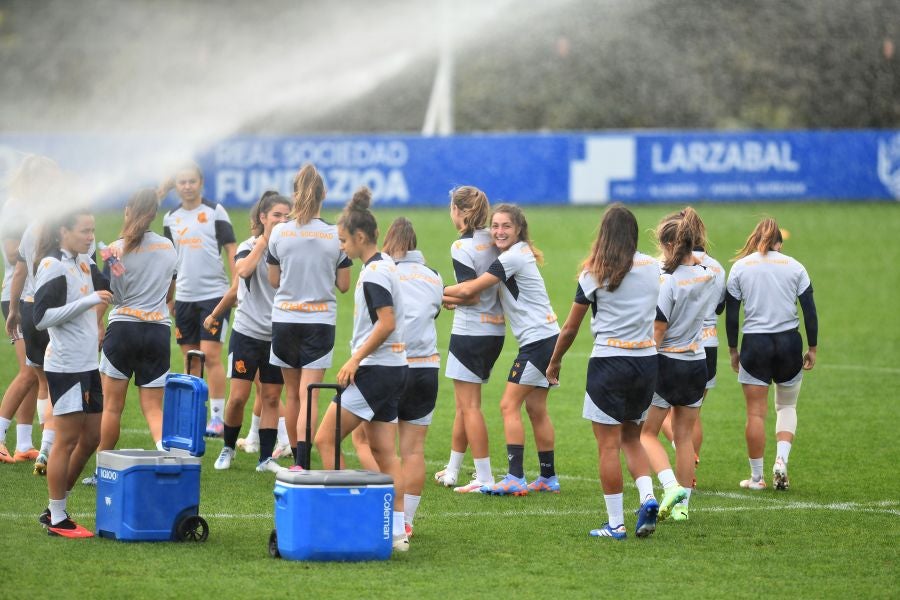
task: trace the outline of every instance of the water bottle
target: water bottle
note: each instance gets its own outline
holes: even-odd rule
[[[120,276],[125,272],[125,268],[119,259],[115,256],[107,245],[101,241],[102,242],[98,242],[98,248],[100,251],[101,257],[109,268],[113,276]]]

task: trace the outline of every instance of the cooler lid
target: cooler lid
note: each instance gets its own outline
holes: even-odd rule
[[[109,450],[99,452],[97,456],[97,467],[119,471],[136,466],[173,466],[198,465],[202,462],[199,457],[175,455],[165,451],[151,450]]]
[[[276,473],[276,481],[293,485],[340,487],[356,487],[382,485],[393,485],[393,480],[389,475],[365,470],[323,470],[291,471],[286,469]]]

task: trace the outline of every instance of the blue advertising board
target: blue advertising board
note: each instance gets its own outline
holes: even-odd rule
[[[204,170],[206,196],[228,206],[249,206],[267,189],[290,193],[294,174],[303,163],[311,162],[323,173],[328,187],[327,203],[344,203],[361,184],[372,189],[375,203],[386,206],[445,206],[449,190],[456,185],[475,185],[485,190],[493,202],[506,201],[527,204],[579,204],[663,202],[790,200],[873,200],[900,199],[900,130],[858,130],[850,131],[768,131],[764,132],[634,131],[525,134],[480,134],[439,137],[377,135],[355,136],[240,136],[217,141],[200,150],[171,136],[35,135],[0,135],[0,171],[9,171],[25,152],[45,153],[65,167],[103,181],[103,195],[122,199],[138,186],[157,183],[165,159],[178,155],[194,157]]]

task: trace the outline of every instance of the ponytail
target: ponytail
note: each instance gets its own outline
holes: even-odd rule
[[[476,230],[485,228],[490,214],[490,207],[488,199],[484,192],[473,186],[459,186],[450,191],[451,202],[463,215],[463,224],[462,234],[471,234]]]
[[[294,201],[291,217],[295,219],[299,225],[304,225],[312,220],[319,212],[326,195],[326,189],[323,178],[312,164],[306,162],[295,176],[293,181]]]
[[[144,188],[133,194],[126,204],[127,211],[120,236],[124,241],[124,254],[137,250],[142,242],[144,234],[148,231],[157,214],[159,203],[155,190],[151,188]]]
[[[682,263],[687,256],[691,255],[700,232],[705,233],[705,229],[699,216],[693,208],[687,206],[683,211],[665,217],[660,223],[656,231],[656,235],[659,248],[664,257],[663,270],[668,273],[672,272]]]
[[[765,255],[769,250],[773,250],[776,245],[783,242],[782,234],[774,218],[763,218],[756,226],[747,239],[743,247],[738,252],[733,260],[738,260],[747,256],[755,252]]]
[[[408,252],[417,248],[417,237],[412,224],[409,220],[404,217],[399,217],[393,221],[386,234],[382,247],[383,252],[392,257],[402,258]]]

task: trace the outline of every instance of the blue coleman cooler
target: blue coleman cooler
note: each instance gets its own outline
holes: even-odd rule
[[[208,388],[202,379],[188,375],[170,374],[166,380],[163,411],[163,450],[112,450],[97,453],[96,533],[100,537],[129,541],[166,541],[170,540],[205,541],[208,535],[208,524],[199,514],[201,458],[205,450],[204,435]],[[200,357],[202,373],[203,353],[191,350],[188,354],[188,369],[192,357]]]
[[[360,561],[389,559],[392,551],[392,526],[394,491],[392,479],[388,475],[362,470],[322,471],[294,471],[284,470],[276,473],[275,498],[275,528],[270,538],[269,555],[294,560],[323,561]]]

